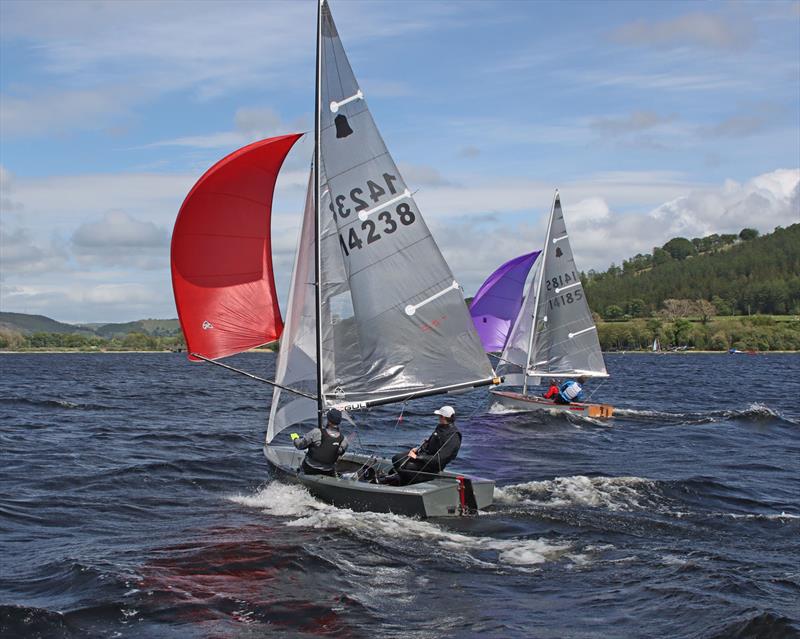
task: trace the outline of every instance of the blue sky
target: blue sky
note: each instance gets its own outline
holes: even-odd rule
[[[449,2],[332,0],[332,9],[344,44],[374,116],[444,254],[469,295],[500,262],[539,246],[554,188],[559,187],[579,267],[601,269],[680,234],[689,237],[755,226],[764,233],[800,220],[800,2]],[[315,2],[58,2],[2,0],[0,8],[0,309],[43,314],[65,321],[123,321],[145,317],[174,317],[168,260],[169,235],[183,197],[206,168],[234,149],[265,136],[311,129],[314,91]],[[273,223],[276,278],[281,292],[287,289],[311,152],[308,138],[293,150],[279,184]]]

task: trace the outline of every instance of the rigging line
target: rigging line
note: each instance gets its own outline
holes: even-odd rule
[[[600,384],[599,384],[588,394],[587,399],[591,399],[595,392],[601,388],[608,380],[607,378],[602,380]]]
[[[522,366],[504,358],[501,356],[495,353],[489,352],[487,352],[487,356],[495,358],[502,362],[504,362],[510,365],[516,366],[520,368],[522,368]]]
[[[197,353],[191,353],[192,356],[207,362],[246,376],[252,379],[266,383],[270,385],[315,401],[318,400],[316,396],[304,392],[260,377],[242,370],[206,357]]]

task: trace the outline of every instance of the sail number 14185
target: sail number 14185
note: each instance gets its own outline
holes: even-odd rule
[[[583,292],[580,287],[580,281],[575,272],[571,271],[562,275],[555,276],[546,280],[546,290],[556,294],[548,299],[548,305],[550,309],[564,305],[571,304],[576,301],[583,299]],[[575,287],[576,283],[579,286]]]

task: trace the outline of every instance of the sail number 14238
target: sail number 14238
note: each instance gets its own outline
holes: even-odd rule
[[[375,215],[377,221],[369,218],[361,222],[360,227],[361,233],[356,229],[357,223],[352,225],[344,232],[339,234],[340,246],[345,256],[349,255],[351,251],[360,249],[381,239],[383,235],[392,235],[400,226],[409,226],[415,222],[416,216],[409,202],[400,202],[390,208],[388,207]],[[370,207],[362,197],[365,190],[357,187],[350,190],[350,199],[354,204],[353,209],[346,207],[346,196],[340,195],[332,198],[329,207],[336,219],[348,218],[353,211],[357,212],[365,210]],[[376,204],[387,191],[393,195],[397,193],[395,183],[398,177],[384,172],[383,177],[386,189],[373,180],[368,180],[366,185],[370,197]]]

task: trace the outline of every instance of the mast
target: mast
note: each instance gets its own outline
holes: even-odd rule
[[[545,238],[545,243],[542,251],[539,271],[537,281],[534,290],[536,297],[534,307],[533,319],[531,327],[531,334],[529,340],[526,364],[523,374],[523,395],[526,395],[528,372],[535,342],[537,315],[538,308],[540,300],[541,286],[548,254],[551,230],[555,208],[555,203],[558,198],[558,190],[556,188],[547,227]]]
[[[321,307],[321,279],[320,204],[320,178],[319,165],[320,161],[321,97],[321,70],[322,10],[325,0],[319,0],[317,18],[316,59],[315,112],[314,139],[314,157],[313,161],[314,177],[314,211],[315,229],[314,242],[315,264],[315,277],[314,281],[316,320],[316,332],[317,394],[317,418],[318,426],[322,429],[324,404],[322,375],[323,371],[321,340],[321,320],[322,316]]]

